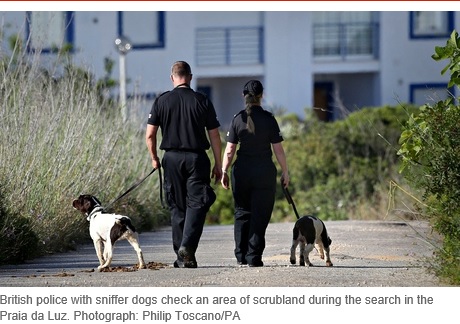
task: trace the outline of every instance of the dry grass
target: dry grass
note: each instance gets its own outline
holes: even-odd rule
[[[2,125],[0,136],[0,186],[3,196],[0,202],[3,212],[10,217],[25,219],[31,231],[38,239],[38,243],[26,249],[36,249],[39,254],[67,249],[88,237],[86,219],[72,208],[71,203],[80,193],[93,193],[106,205],[152,169],[144,140],[145,121],[133,118],[123,125],[117,106],[103,100],[86,72],[58,61],[55,66],[44,71],[37,55],[31,62],[16,60],[0,59],[0,118]],[[158,177],[152,177],[129,195],[129,206],[124,206],[124,212],[129,211],[133,219],[147,228],[159,223],[164,217],[164,211],[159,208]],[[11,227],[11,222],[0,222],[0,236],[2,240],[13,239],[19,230]],[[0,251],[4,260],[9,258],[6,251]],[[31,244],[26,242],[15,242],[16,245]]]

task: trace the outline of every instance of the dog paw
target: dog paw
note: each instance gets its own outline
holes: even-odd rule
[[[302,261],[300,262],[299,263],[300,266],[305,266],[305,262]]]
[[[326,264],[327,267],[332,267],[333,265],[331,261],[327,261]]]
[[[138,268],[141,269],[146,269],[146,265],[145,264],[141,264],[141,266],[140,264]]]
[[[290,263],[293,265],[297,264],[296,263],[296,259],[290,259]]]

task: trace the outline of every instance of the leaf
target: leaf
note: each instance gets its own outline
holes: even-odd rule
[[[451,44],[456,48],[458,48],[457,44],[458,38],[458,34],[456,30],[453,30],[450,36],[450,38],[448,42],[450,41]]]
[[[411,130],[406,130],[402,132],[399,140],[399,143],[403,143],[403,142],[407,141],[408,138],[412,137],[413,133]]]
[[[450,66],[450,64],[446,65],[448,66],[445,66],[441,72],[441,75],[444,75],[447,70],[449,70]]]

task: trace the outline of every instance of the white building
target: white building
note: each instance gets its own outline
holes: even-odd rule
[[[234,113],[243,108],[241,92],[245,81],[254,78],[261,79],[265,88],[265,108],[295,113],[301,118],[305,117],[305,109],[320,108],[315,110],[324,121],[341,118],[343,112],[367,106],[393,105],[410,102],[421,105],[437,94],[444,99],[449,75],[439,74],[447,62],[435,62],[431,57],[436,46],[444,46],[452,31],[460,25],[460,16],[453,12],[339,11],[284,11],[250,12],[213,11],[167,12],[133,11],[17,12],[0,12],[1,54],[7,52],[9,36],[17,34],[28,42],[29,52],[39,49],[42,56],[54,57],[52,49],[67,44],[71,44],[74,63],[88,67],[99,78],[104,75],[104,58],[115,60],[114,78],[119,79],[119,53],[114,44],[115,39],[122,35],[130,40],[133,48],[124,56],[126,64],[126,91],[128,96],[141,95],[149,100],[143,109],[149,110],[155,96],[172,88],[169,77],[171,64],[178,59],[191,63],[193,74],[193,88],[205,92],[211,97],[223,126],[230,121]]]

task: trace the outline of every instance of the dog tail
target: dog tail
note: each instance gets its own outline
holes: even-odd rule
[[[324,247],[327,248],[331,245],[332,241],[329,236],[325,224],[324,226],[324,222],[321,220],[320,220],[323,226],[323,230],[321,234],[321,237]]]

